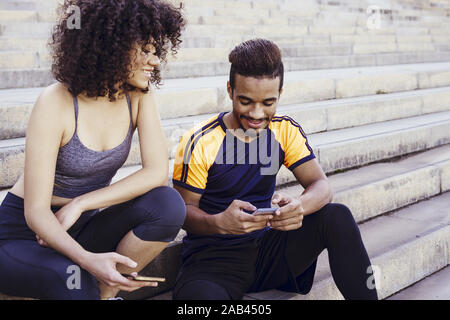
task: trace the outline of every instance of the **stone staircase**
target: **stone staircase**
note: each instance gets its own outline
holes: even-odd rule
[[[368,29],[369,9],[373,2],[368,0],[327,1],[313,0],[186,0],[185,11],[189,24],[184,34],[184,41],[177,57],[171,59],[163,71],[165,82],[156,92],[164,129],[169,142],[169,159],[172,163],[177,142],[184,131],[217,112],[231,110],[231,104],[225,91],[229,65],[227,58],[228,51],[241,41],[256,37],[272,38],[282,48],[286,69],[285,86],[277,113],[289,115],[301,124],[322,167],[327,174],[334,190],[334,201],[347,205],[354,214],[373,264],[379,268],[379,298],[386,298],[447,266],[450,261],[450,79],[450,16],[450,0],[412,0],[376,1],[381,19],[381,28]],[[0,8],[0,201],[23,171],[25,132],[32,105],[43,88],[52,82],[45,44],[54,16],[55,0],[2,0]],[[157,289],[149,288],[120,295],[129,299],[168,299],[179,266],[180,246],[185,231],[181,231],[176,240],[144,270],[142,274],[164,276],[169,280]],[[314,285],[310,294],[303,296],[274,290],[248,294],[245,299],[342,299],[332,279],[325,250],[320,257]],[[118,180],[139,169],[140,161],[137,134],[129,158],[113,180]],[[289,171],[283,167],[277,178],[277,190],[294,195],[302,191]]]

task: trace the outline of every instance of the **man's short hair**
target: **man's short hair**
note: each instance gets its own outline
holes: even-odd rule
[[[252,39],[236,46],[229,55],[229,61],[231,64],[229,83],[233,91],[235,87],[235,73],[239,74],[245,77],[266,78],[275,78],[280,77],[280,84],[279,91],[283,88],[284,68],[281,57],[281,52],[277,45],[270,40],[262,39]]]

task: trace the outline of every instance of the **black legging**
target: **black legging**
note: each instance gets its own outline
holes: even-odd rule
[[[328,204],[319,211],[304,217],[302,227],[296,230],[285,232],[272,229],[266,233],[256,246],[239,246],[239,252],[233,250],[229,247],[225,250],[223,246],[212,249],[208,246],[208,254],[195,254],[185,261],[173,293],[174,299],[188,300],[193,299],[211,299],[215,300],[240,299],[247,292],[257,292],[276,288],[284,290],[302,292],[298,288],[298,284],[306,281],[300,277],[305,271],[311,275],[310,281],[306,278],[307,287],[306,291],[309,291],[313,278],[316,259],[324,249],[328,250],[331,273],[336,284],[345,299],[378,299],[377,290],[368,284],[368,278],[373,275],[368,273],[370,261],[360,235],[359,229],[350,211],[346,206],[339,204]],[[245,273],[253,274],[245,279],[240,275]],[[222,273],[210,270],[229,270]]]
[[[75,286],[70,285],[77,266],[69,258],[50,248],[40,246],[36,240],[34,232],[27,227],[24,216],[23,199],[9,192],[0,208],[0,292],[14,296],[44,299],[100,299],[99,291],[96,279],[85,270],[79,268],[79,284]],[[115,251],[117,246],[124,236],[131,230],[140,240],[149,241],[169,242],[175,238],[184,222],[185,216],[185,204],[178,192],[172,188],[166,187],[158,187],[132,200],[109,207],[100,212],[85,212],[68,232],[79,243],[87,250],[93,252],[108,252]],[[52,207],[53,212],[57,211],[59,207]]]

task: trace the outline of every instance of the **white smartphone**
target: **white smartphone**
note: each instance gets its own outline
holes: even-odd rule
[[[277,208],[260,208],[256,210],[251,214],[256,215],[271,215],[275,214],[275,212],[279,209]]]

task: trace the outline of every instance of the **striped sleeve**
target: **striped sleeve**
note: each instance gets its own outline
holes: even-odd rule
[[[300,165],[310,160],[315,158],[313,151],[308,142],[306,135],[300,125],[295,121],[291,118],[287,116],[283,116],[282,119],[283,119],[281,128],[282,132],[281,132],[283,144],[281,148],[285,151],[284,164],[288,169],[293,170]]]
[[[174,164],[173,179],[173,184],[180,186],[196,193],[203,194],[206,187],[209,167],[211,166],[211,161],[208,156],[207,147],[203,138],[210,132],[219,126],[218,121],[212,121],[198,129],[193,129],[186,133],[181,139],[177,147]]]

